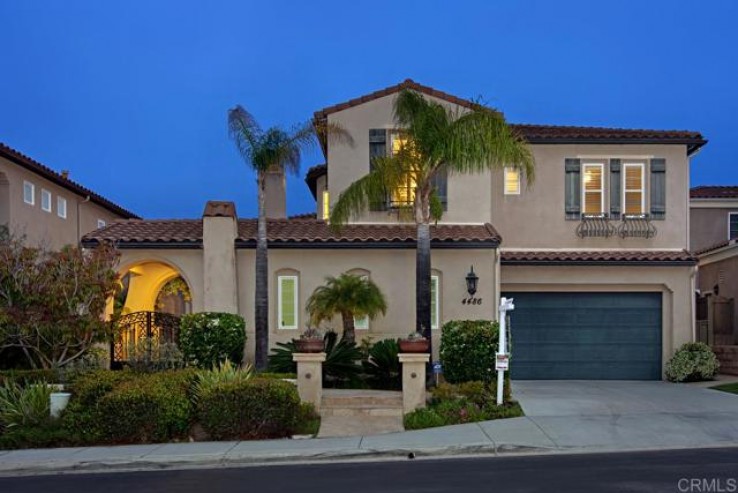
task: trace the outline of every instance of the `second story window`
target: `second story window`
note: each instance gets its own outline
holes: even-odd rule
[[[322,191],[322,220],[328,221],[330,217],[330,197],[328,191]]]
[[[640,215],[645,213],[644,171],[644,163],[625,163],[623,167],[624,173],[624,213],[630,215]]]
[[[521,186],[520,169],[506,167],[504,170],[504,195],[520,195]]]
[[[729,213],[729,240],[738,239],[738,212]]]
[[[31,205],[35,205],[35,187],[33,183],[24,180],[23,187],[23,197],[25,203]]]
[[[398,207],[409,206],[413,204],[415,197],[415,190],[416,188],[415,177],[408,173],[405,177],[404,183],[391,192],[391,206]],[[398,132],[392,132],[391,149],[392,155],[395,155],[402,150],[407,150],[409,145],[408,139]]]
[[[582,172],[583,176],[582,185],[583,190],[582,192],[584,205],[583,210],[583,214],[594,215],[599,215],[604,213],[604,192],[603,171],[604,165],[600,162],[582,163]]]
[[[61,218],[66,218],[67,216],[67,202],[65,198],[61,197],[57,197],[57,215]]]
[[[51,212],[52,208],[52,193],[42,188],[41,193],[41,209],[46,212]]]
[[[106,221],[102,219],[98,219],[97,222],[97,228],[100,229],[105,227],[106,225]]]

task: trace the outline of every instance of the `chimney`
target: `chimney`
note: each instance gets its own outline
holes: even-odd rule
[[[64,179],[68,179],[69,177],[70,171],[65,169],[61,171],[61,175]]]
[[[203,273],[204,287],[203,303],[204,311],[238,313],[237,268],[235,249],[235,243],[238,233],[238,221],[234,202],[226,201],[208,201],[202,216],[203,236]]]
[[[286,218],[286,179],[283,170],[271,170],[266,173],[265,180],[265,207],[266,217],[270,219],[282,219]]]

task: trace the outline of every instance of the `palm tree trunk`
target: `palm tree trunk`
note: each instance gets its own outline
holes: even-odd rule
[[[343,339],[351,343],[355,342],[355,323],[353,314],[350,312],[342,312],[343,334]]]
[[[268,362],[269,336],[268,316],[269,312],[268,289],[268,263],[267,230],[265,204],[265,176],[264,172],[258,172],[258,225],[255,270],[255,370],[262,370],[266,369]]]

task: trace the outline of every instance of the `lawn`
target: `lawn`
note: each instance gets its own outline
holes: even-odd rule
[[[710,388],[717,390],[731,393],[738,394],[738,382],[734,383],[726,384],[716,386]]]

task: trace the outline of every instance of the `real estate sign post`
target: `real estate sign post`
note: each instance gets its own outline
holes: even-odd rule
[[[500,406],[503,402],[504,376],[504,372],[509,370],[509,354],[507,353],[506,322],[506,315],[508,311],[514,310],[513,298],[509,299],[503,297],[500,301],[499,312],[499,334],[498,349],[496,355],[497,387],[496,403]]]

